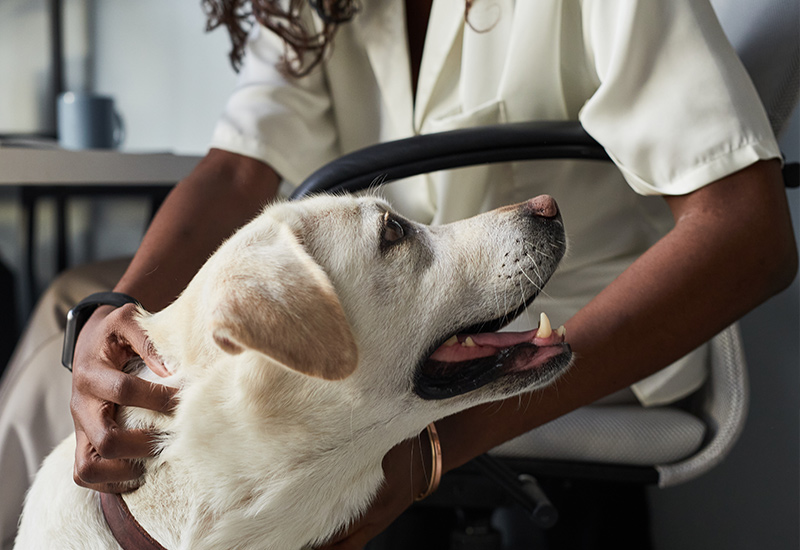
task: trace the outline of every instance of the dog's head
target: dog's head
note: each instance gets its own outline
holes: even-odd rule
[[[219,248],[175,305],[193,302],[189,332],[180,339],[188,344],[180,354],[202,362],[214,356],[237,360],[265,374],[265,388],[305,385],[304,395],[338,392],[347,408],[356,403],[379,403],[389,417],[401,411],[418,411],[421,425],[457,410],[546,385],[568,366],[571,354],[562,334],[544,328],[526,333],[495,333],[524,311],[554,271],[566,248],[563,227],[553,200],[546,196],[444,226],[425,226],[402,218],[380,199],[325,196],[271,206]],[[179,330],[172,315],[166,330]],[[167,363],[174,362],[166,345]]]

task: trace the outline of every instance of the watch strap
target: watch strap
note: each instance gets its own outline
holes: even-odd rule
[[[136,299],[124,293],[108,291],[95,293],[83,299],[68,312],[62,351],[62,363],[68,370],[72,371],[73,360],[76,342],[81,330],[94,311],[102,305],[111,305],[115,307],[120,307],[129,303],[134,303],[140,305]]]

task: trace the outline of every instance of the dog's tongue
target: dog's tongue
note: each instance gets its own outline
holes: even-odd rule
[[[540,319],[540,324],[538,328],[530,331],[520,332],[483,333],[470,335],[462,334],[452,337],[435,351],[430,358],[436,361],[445,362],[460,362],[495,355],[502,349],[524,343],[530,343],[539,347],[550,346],[564,342],[564,332],[562,326],[556,331],[552,330],[548,317],[542,312]]]

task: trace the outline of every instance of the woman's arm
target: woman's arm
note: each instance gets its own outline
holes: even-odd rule
[[[205,261],[224,239],[257,214],[277,193],[279,177],[270,167],[253,159],[213,148],[191,174],[173,189],[153,220],[132,262],[114,290],[135,296],[149,311],[158,311],[174,300]],[[76,430],[77,445],[74,478],[78,484],[104,491],[119,491],[140,475],[139,466],[127,459],[148,456],[153,450],[151,433],[121,430],[115,420],[116,405],[138,406],[156,410],[168,410],[175,390],[146,382],[121,372],[121,368],[132,355],[140,355],[155,372],[166,373],[136,324],[132,322],[133,306],[116,309],[100,307],[84,326],[76,346],[71,407]]]
[[[132,262],[115,289],[137,298],[148,311],[158,311],[173,301],[220,243],[237,229],[252,218],[276,196],[279,180],[277,175],[270,167],[255,159],[212,148],[191,174],[173,189],[153,220]]]
[[[517,397],[500,406],[493,404],[476,407],[437,422],[446,472],[510,439],[649,376],[695,348],[758,305],[790,284],[797,271],[797,251],[778,161],[767,161],[758,163],[685,196],[666,198],[675,218],[675,228],[652,247],[565,325],[576,358],[573,368],[556,383],[536,393],[529,406],[520,408]],[[405,442],[383,461],[388,483],[371,511],[331,548],[359,548],[392,522],[410,504],[415,490],[425,486],[423,468],[413,468],[414,479],[394,461],[409,461],[411,442]]]
[[[675,228],[651,248],[565,325],[576,359],[573,368],[559,381],[538,393],[532,406],[518,411],[516,405],[481,407],[442,421],[439,429],[445,456],[445,470],[454,468],[480,453],[570,411],[630,385],[664,368],[713,336],[791,283],[797,270],[797,251],[778,161],[758,163],[688,195],[666,198],[675,218]],[[474,437],[462,437],[467,429]]]

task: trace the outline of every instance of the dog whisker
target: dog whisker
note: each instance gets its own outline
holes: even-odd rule
[[[526,392],[525,395],[527,398],[523,414],[527,413],[531,405],[533,397],[531,392]]]
[[[504,401],[497,401],[496,403],[495,401],[496,410],[490,412],[489,414],[498,414],[502,408],[504,403]]]
[[[531,280],[532,285],[533,283],[539,291],[540,295],[545,296],[549,298],[553,298],[552,297],[545,289],[543,283],[542,285],[538,285],[532,281]],[[530,280],[529,276],[528,279]]]
[[[526,300],[526,294],[522,283],[522,279],[518,278],[519,285],[521,294],[521,304],[525,304]],[[525,314],[529,325],[532,325],[532,322],[530,314],[530,311],[527,307],[525,310]],[[519,271],[524,275],[524,271]]]
[[[546,250],[541,248],[534,247],[530,247],[534,250],[540,255],[555,261],[555,259],[553,255]]]
[[[533,281],[524,270],[520,270],[521,274],[539,291],[541,291],[542,287],[538,284]]]
[[[551,295],[547,293],[544,289],[545,281],[538,269],[535,259],[530,256],[527,252],[526,254],[531,261],[533,265],[534,270],[538,279],[540,280],[540,284],[535,286],[537,286],[543,296],[551,297]]]
[[[530,254],[526,253],[526,256],[531,260],[532,264],[532,266],[540,282],[540,284],[539,288],[544,285],[544,281],[538,268],[538,265],[536,261]]]
[[[504,322],[507,318],[508,306],[507,296],[507,292],[505,292],[503,293],[504,297]]]
[[[506,311],[502,310],[500,306],[497,290],[495,287],[494,292],[493,291],[496,307],[496,317],[505,319],[506,313],[507,315]]]
[[[368,188],[367,193],[373,196],[377,196],[378,194],[377,190],[381,187],[388,177],[387,174],[381,174],[373,179]]]

